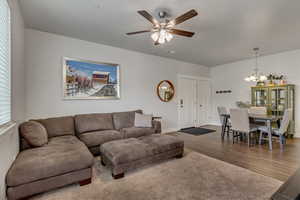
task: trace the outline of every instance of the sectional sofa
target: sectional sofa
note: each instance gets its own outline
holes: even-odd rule
[[[96,114],[87,114],[54,118],[30,120],[40,124],[44,127],[47,133],[47,143],[39,147],[33,147],[20,133],[20,152],[7,174],[6,180],[7,186],[7,195],[9,200],[22,199],[30,196],[36,194],[77,182],[82,186],[91,182],[92,172],[91,168],[93,164],[93,155],[100,155],[100,146],[106,142],[128,138],[135,138],[150,135],[161,132],[161,123],[153,120],[151,128],[139,128],[134,126],[135,113],[142,113],[141,109],[135,111],[114,113]]]

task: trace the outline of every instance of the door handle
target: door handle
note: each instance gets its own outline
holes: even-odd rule
[[[180,99],[180,107],[183,108],[183,99]]]

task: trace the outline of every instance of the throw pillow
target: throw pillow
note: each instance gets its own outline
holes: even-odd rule
[[[135,113],[135,117],[134,126],[136,127],[140,127],[151,128],[152,126],[152,117],[154,116],[150,115],[147,115],[143,114]]]
[[[27,141],[30,146],[35,147],[40,147],[47,143],[48,143],[48,135],[46,130],[44,126],[38,122],[34,121],[27,121],[29,122],[25,122],[20,125],[20,132],[22,137]]]

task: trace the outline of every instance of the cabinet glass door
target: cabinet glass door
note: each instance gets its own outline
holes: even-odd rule
[[[264,88],[258,88],[260,89],[255,89],[254,92],[255,97],[254,98],[254,102],[255,106],[261,107],[262,106],[266,106],[267,104],[268,93],[268,89]]]
[[[270,91],[270,108],[273,115],[283,115],[284,111],[286,108],[287,99],[286,92],[287,92],[286,88],[277,87],[275,88],[271,88]]]

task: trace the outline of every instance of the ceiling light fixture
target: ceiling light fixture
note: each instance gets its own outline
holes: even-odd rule
[[[139,10],[138,13],[148,20],[152,25],[152,29],[126,33],[128,35],[132,35],[144,33],[151,32],[151,37],[154,42],[154,45],[165,44],[163,43],[169,42],[173,39],[174,35],[178,35],[186,37],[191,37],[196,33],[179,29],[176,29],[173,27],[184,22],[198,15],[197,11],[193,9],[184,14],[172,20],[166,19],[169,16],[167,12],[161,10],[158,14],[160,20],[155,19],[151,14],[144,10]]]
[[[161,28],[159,29],[154,29],[152,35],[151,33],[151,37],[154,42],[158,42],[160,44],[164,44],[165,42],[169,42],[173,39],[173,35],[171,34],[167,28]]]
[[[258,66],[259,49],[260,48],[255,48],[253,49],[255,53],[255,64],[254,73],[253,73],[249,76],[247,76],[244,80],[248,82],[255,82],[259,83],[263,82],[267,80],[267,77],[261,73],[259,73]]]

